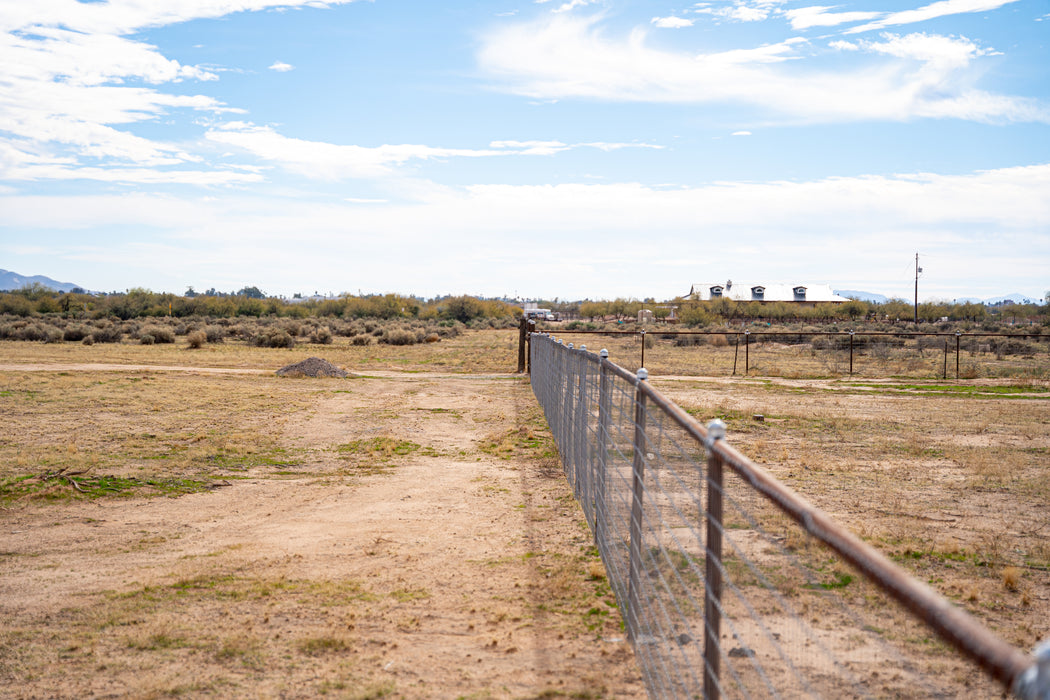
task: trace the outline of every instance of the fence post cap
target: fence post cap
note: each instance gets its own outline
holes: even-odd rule
[[[609,354],[608,350],[604,348],[600,350],[599,355],[600,357],[604,358],[608,358]]]
[[[849,329],[849,335],[853,336],[855,333],[854,329]]]
[[[574,346],[573,343],[570,342],[567,346],[569,349],[573,349]]]
[[[643,381],[647,380],[648,376],[648,371],[643,367],[638,370],[636,376],[639,381]]]
[[[1034,650],[1035,663],[1017,677],[1013,685],[1012,691],[1015,696],[1027,700],[1041,700],[1050,697],[1050,638],[1040,643]]]
[[[586,351],[587,350],[587,346],[585,344],[581,344],[580,348],[578,348],[582,351]]]
[[[721,419],[714,419],[707,424],[708,441],[714,441],[724,439],[726,435],[726,425]]]

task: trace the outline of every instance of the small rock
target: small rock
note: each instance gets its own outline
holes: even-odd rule
[[[728,653],[728,657],[741,658],[751,658],[755,656],[755,651],[746,647],[738,647],[731,649]]]

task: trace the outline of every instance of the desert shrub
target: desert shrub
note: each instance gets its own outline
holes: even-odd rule
[[[205,327],[203,331],[204,332],[208,343],[223,343],[227,335],[227,329],[224,325],[210,324]]]
[[[92,329],[86,325],[80,324],[67,326],[63,332],[63,339],[67,341],[78,342],[91,335]]]
[[[374,336],[367,334],[359,334],[361,335],[356,335],[350,338],[351,345],[358,346],[368,346],[374,343]]]
[[[298,336],[305,335],[303,324],[298,321],[291,319],[285,319],[279,324],[278,328],[286,333],[293,338]]]
[[[141,345],[153,345],[156,341],[154,336],[149,333],[140,333],[138,338]]]
[[[140,341],[144,335],[152,336],[155,343],[175,343],[175,332],[170,328],[162,326],[148,326],[139,332]]]
[[[713,347],[725,347],[729,345],[729,342],[726,336],[722,334],[705,336],[709,345]]]
[[[93,335],[88,335],[82,339],[82,344],[88,346],[93,345],[95,341]]]
[[[18,331],[16,337],[17,339],[27,341],[44,341],[47,337],[47,329],[39,323],[33,323],[22,326]]]
[[[380,343],[398,346],[412,345],[418,342],[418,338],[416,333],[410,330],[402,328],[391,329],[386,330],[380,339]]]
[[[438,342],[442,339],[439,334],[434,332],[431,332],[425,336],[424,341],[427,343],[431,343]]]
[[[295,340],[286,330],[279,328],[271,328],[254,336],[251,340],[251,344],[258,347],[281,348],[293,348],[295,345]]]
[[[697,335],[677,335],[674,340],[674,345],[678,347],[692,347],[704,344],[705,340],[705,336]]]
[[[60,328],[51,327],[46,329],[46,337],[44,338],[44,342],[49,343],[57,343],[63,341],[63,332]]]
[[[331,344],[333,341],[333,336],[331,330],[327,327],[321,327],[315,329],[310,335],[310,342],[318,344]]]
[[[201,348],[207,341],[207,336],[205,332],[201,330],[195,330],[187,333],[187,340],[189,348],[197,349]]]

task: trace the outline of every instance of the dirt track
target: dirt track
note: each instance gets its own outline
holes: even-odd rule
[[[645,697],[641,681],[600,573],[594,569],[588,532],[557,466],[515,446],[514,437],[536,429],[536,407],[526,382],[505,376],[440,377],[414,374],[350,380],[286,422],[283,442],[305,459],[291,471],[252,474],[210,491],[171,498],[94,500],[54,504],[26,501],[0,511],[0,697],[478,697]],[[337,446],[385,435],[420,446],[408,454],[371,455],[350,466]],[[135,366],[135,372],[169,369]]]

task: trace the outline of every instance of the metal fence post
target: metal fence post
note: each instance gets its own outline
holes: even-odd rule
[[[722,583],[722,552],[723,486],[723,466],[721,458],[714,449],[715,443],[725,437],[725,424],[720,420],[714,420],[707,425],[708,475],[706,546],[705,574],[706,578],[705,595],[704,696],[705,700],[720,700],[720,638]]]
[[[956,346],[956,365],[955,378],[959,380],[960,354],[960,338],[961,334],[958,330],[955,334]]]
[[[645,368],[645,347],[646,333],[645,329],[640,331],[641,343],[641,361],[640,368]]]
[[[589,522],[593,522],[593,501],[591,495],[591,474],[592,468],[588,438],[590,408],[587,389],[588,373],[589,364],[586,357],[586,345],[581,345],[579,349],[578,405],[577,410],[578,417],[577,430],[577,453],[580,487],[577,497],[583,505],[586,518]]]
[[[749,329],[744,331],[745,341],[745,368],[744,375],[747,376],[749,372],[749,339],[750,333]]]
[[[850,328],[849,333],[849,373],[851,377],[853,375],[854,357],[854,330]]]
[[[638,633],[638,616],[641,607],[639,589],[641,575],[644,490],[645,448],[646,443],[645,428],[646,415],[645,396],[642,386],[648,375],[647,370],[640,368],[637,373],[636,379],[632,473],[632,504],[629,528],[630,532],[628,574],[627,630],[631,639],[636,641]]]
[[[607,372],[608,350],[603,348],[600,352],[599,373],[598,430],[597,429],[598,451],[595,480],[595,542],[600,552],[604,554],[607,549],[606,530],[606,470],[608,459],[608,441],[611,403],[610,390],[610,379]]]

